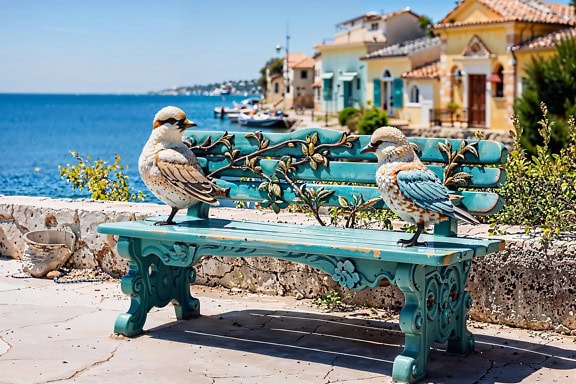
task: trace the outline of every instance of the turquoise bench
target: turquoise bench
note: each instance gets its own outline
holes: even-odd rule
[[[188,209],[187,215],[176,216],[177,226],[154,226],[155,218],[139,221],[105,223],[98,226],[98,232],[118,236],[118,253],[130,261],[129,272],[122,279],[121,290],[132,298],[128,312],[118,315],[114,332],[131,337],[141,333],[149,310],[173,302],[178,320],[197,317],[200,312],[199,300],[191,296],[190,287],[197,275],[194,266],[203,256],[240,257],[271,257],[308,264],[327,273],[343,286],[356,290],[388,284],[396,284],[406,297],[399,319],[400,327],[405,336],[405,348],[393,363],[393,380],[412,383],[424,377],[431,342],[447,342],[448,352],[467,354],[474,350],[474,338],[465,325],[472,300],[465,287],[473,259],[503,249],[504,241],[458,237],[456,220],[445,221],[436,225],[432,233],[422,235],[419,240],[427,242],[427,247],[402,248],[396,242],[411,235],[400,231],[348,228],[326,226],[320,213],[323,207],[340,207],[353,218],[359,210],[385,208],[375,185],[376,158],[371,154],[360,154],[361,148],[369,142],[369,136],[355,136],[333,130],[317,128],[285,133],[210,132],[194,130],[185,133],[184,140],[190,143],[206,173],[220,185],[229,188],[227,199],[238,202],[255,202],[276,212],[292,204],[299,204],[319,220],[319,225],[306,226],[252,221],[234,221],[208,217],[209,206],[204,204]],[[454,191],[455,201],[473,214],[483,216],[491,215],[501,208],[503,201],[497,190],[505,180],[504,163],[508,152],[501,143],[484,140],[457,140],[410,138],[421,158]]]

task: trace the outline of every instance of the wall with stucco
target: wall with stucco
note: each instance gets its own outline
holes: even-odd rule
[[[508,244],[504,252],[476,259],[473,265],[468,287],[475,302],[470,313],[474,319],[536,329],[563,327],[576,330],[576,241],[559,241],[547,246],[542,245],[538,239],[526,237],[520,229],[504,236]],[[69,261],[70,266],[78,268],[101,268],[118,278],[127,271],[128,263],[117,255],[115,237],[98,234],[95,227],[102,222],[134,220],[157,215],[166,215],[169,210],[166,206],[152,204],[84,201],[28,197],[0,197],[0,255],[21,259],[24,244],[23,235],[29,231],[43,229],[62,229],[74,231],[78,238],[75,251]],[[208,257],[197,266],[199,284],[235,287],[275,295],[290,295],[304,297],[316,297],[330,290],[338,290],[347,301],[370,306],[400,307],[404,301],[401,292],[394,286],[356,292],[343,289],[327,275],[305,265],[268,258],[230,258]],[[302,214],[284,213],[277,215],[268,211],[216,208],[211,210],[211,216],[232,219],[250,219],[274,222],[290,222],[315,225],[315,219]],[[459,233],[474,236],[486,236],[488,228],[462,226]]]

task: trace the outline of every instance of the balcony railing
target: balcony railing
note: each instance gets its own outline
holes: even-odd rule
[[[467,126],[468,118],[468,114],[466,109],[459,109],[455,110],[449,109],[431,109],[430,118],[430,122],[432,126],[446,126],[446,125],[454,127],[457,125],[463,127]]]

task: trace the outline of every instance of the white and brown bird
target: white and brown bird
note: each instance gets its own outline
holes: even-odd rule
[[[197,159],[193,153],[182,141],[182,133],[187,129],[197,125],[187,118],[185,112],[174,106],[163,107],[154,117],[152,132],[140,155],[139,162],[139,171],[144,183],[157,198],[173,208],[166,221],[157,222],[156,225],[166,225],[175,224],[173,218],[179,209],[188,208],[201,202],[212,204],[217,204],[215,197],[226,195],[226,190],[216,185],[205,176]]]
[[[361,153],[374,152],[378,158],[378,168],[376,174],[376,181],[386,205],[402,219],[417,226],[417,230],[412,238],[406,240],[402,239],[397,242],[406,247],[424,244],[418,242],[418,237],[428,225],[437,223],[450,217],[459,219],[472,224],[479,224],[478,220],[469,213],[460,208],[454,206],[449,197],[448,191],[437,176],[424,165],[417,156],[404,134],[397,127],[380,127],[372,134],[370,143],[362,149]]]

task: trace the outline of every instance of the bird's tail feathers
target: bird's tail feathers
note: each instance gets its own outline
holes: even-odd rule
[[[213,183],[213,191],[212,195],[216,197],[227,197],[230,189],[229,187],[225,188]]]
[[[463,209],[460,208],[455,206],[454,209],[454,213],[456,218],[463,221],[467,222],[469,224],[477,225],[481,223],[473,216],[468,212]]]

